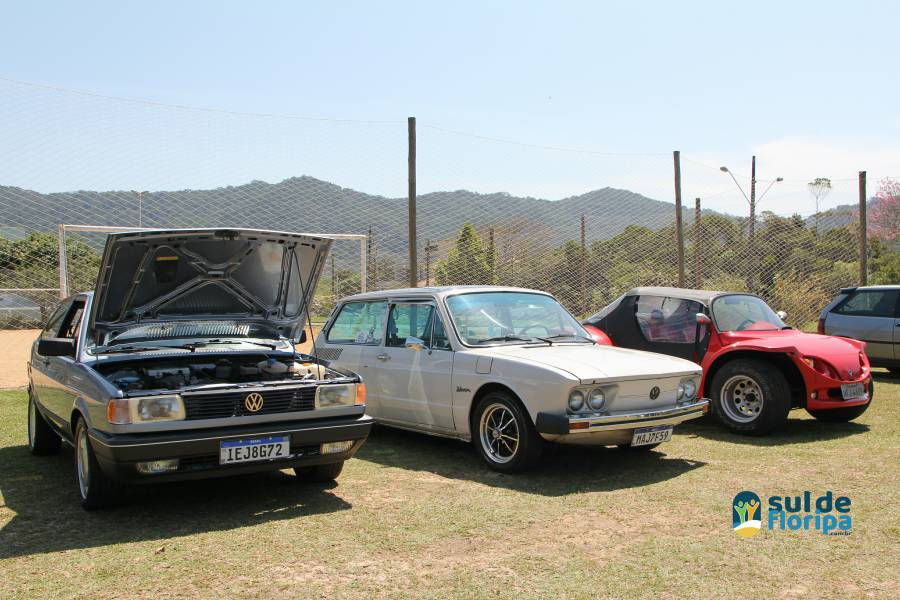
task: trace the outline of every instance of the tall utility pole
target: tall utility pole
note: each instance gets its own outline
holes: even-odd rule
[[[699,197],[695,199],[694,224],[694,242],[693,246],[694,260],[694,289],[701,289],[701,254],[702,224],[701,199]]]
[[[675,208],[676,212],[675,216],[677,255],[677,277],[678,287],[684,287],[685,280],[684,257],[684,247],[682,217],[682,199],[681,180],[680,151],[673,151],[675,182]]]
[[[587,310],[587,300],[586,265],[587,261],[586,240],[586,216],[582,214],[580,220],[580,241],[579,282],[579,297],[580,303],[579,310],[583,315]]]
[[[752,157],[751,172],[750,201],[749,243],[750,242],[751,253],[755,253],[755,246],[754,242],[755,238],[755,226],[756,204],[756,158],[754,154]]]
[[[330,258],[331,282],[331,287],[332,301],[336,303],[337,299],[336,289],[335,270],[335,266],[334,257],[332,254]]]
[[[867,206],[866,171],[860,171],[858,176],[859,178],[859,286],[867,286]]]
[[[142,227],[142,215],[143,211],[142,208],[144,195],[149,193],[145,191],[141,191],[131,190],[131,192],[137,196],[138,204],[138,227]]]
[[[408,117],[408,235],[409,257],[409,287],[417,287],[418,282],[417,267],[416,209],[416,117]]]
[[[426,286],[431,286],[430,273],[430,268],[432,253],[438,249],[437,244],[432,244],[430,240],[427,240],[424,248],[425,254],[425,264]]]

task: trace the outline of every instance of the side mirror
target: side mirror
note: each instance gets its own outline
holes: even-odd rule
[[[38,341],[37,353],[43,356],[49,357],[54,356],[75,356],[75,342],[73,339],[57,338],[43,338]]]
[[[784,311],[780,310],[776,312],[776,314],[783,322],[787,319],[788,314]]]
[[[708,326],[711,322],[710,317],[704,313],[696,313],[695,317],[698,325],[704,326]]]
[[[302,344],[307,342],[307,334],[306,329],[303,329],[297,341],[295,342],[298,344]]]
[[[419,338],[413,337],[407,337],[405,341],[405,348],[412,349],[418,351],[424,350],[426,347],[425,341]]]

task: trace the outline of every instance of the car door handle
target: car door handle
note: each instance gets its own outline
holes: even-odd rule
[[[376,359],[383,361],[389,360],[391,357],[387,353],[384,353],[377,355]]]

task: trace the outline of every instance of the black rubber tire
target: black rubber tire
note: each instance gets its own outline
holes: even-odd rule
[[[818,420],[823,422],[838,423],[846,423],[862,415],[869,407],[874,397],[874,380],[870,378],[869,387],[869,400],[866,404],[850,407],[826,410],[812,410],[806,409],[808,413]]]
[[[507,473],[522,472],[534,466],[540,457],[545,443],[536,430],[530,416],[514,396],[502,391],[494,391],[487,394],[478,401],[472,413],[471,430],[472,442],[480,456],[490,468],[499,472]],[[502,405],[513,415],[519,434],[519,442],[512,457],[507,462],[498,462],[484,446],[481,440],[480,429],[480,423],[483,415],[488,408],[496,404]]]
[[[717,371],[710,384],[710,410],[718,422],[728,430],[742,434],[760,436],[768,434],[780,428],[785,424],[792,405],[791,392],[786,378],[779,368],[763,360],[739,358],[728,362]],[[722,404],[722,393],[724,385],[730,378],[740,375],[753,380],[763,394],[763,406],[759,413],[752,421],[746,422],[737,421],[729,417]]]
[[[341,473],[344,465],[344,461],[339,462],[317,465],[309,467],[299,467],[294,469],[295,475],[304,481],[320,483],[331,482],[337,479]]]
[[[624,450],[634,452],[643,452],[652,450],[656,448],[661,445],[661,442],[659,443],[642,445],[638,446],[633,446],[630,444],[621,444],[617,446],[620,450]]]
[[[29,389],[28,400],[28,425],[28,440],[30,452],[36,456],[43,456],[57,454],[61,448],[61,439],[46,421],[37,406]]]
[[[888,371],[892,377],[900,378],[900,367],[891,367],[887,368]]]
[[[82,508],[90,511],[114,506],[120,503],[122,499],[124,488],[120,483],[107,476],[102,470],[91,445],[84,420],[79,418],[76,423],[74,440],[75,444],[75,481]],[[88,467],[86,481],[86,490],[82,488],[80,472],[81,455],[79,441],[81,437],[85,435],[87,460]]]

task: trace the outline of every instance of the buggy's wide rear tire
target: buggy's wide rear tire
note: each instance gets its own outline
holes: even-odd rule
[[[537,432],[530,416],[517,399],[507,392],[495,391],[487,394],[478,401],[472,414],[471,430],[472,434],[472,442],[479,454],[491,469],[506,473],[521,472],[533,466],[539,458],[545,442]]]
[[[787,419],[791,406],[791,392],[786,377],[778,367],[763,360],[738,358],[731,361],[720,368],[712,379],[710,387],[711,411],[718,422],[726,428],[737,433],[760,436],[765,435],[783,426]]]
[[[61,439],[46,421],[37,406],[29,388],[28,399],[28,442],[30,451],[33,455],[40,456],[56,454],[60,451],[61,445]]]

